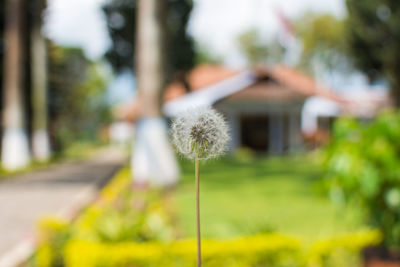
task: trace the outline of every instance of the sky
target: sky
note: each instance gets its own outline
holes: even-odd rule
[[[235,44],[238,35],[245,30],[256,26],[265,37],[272,36],[282,28],[276,13],[277,9],[289,18],[294,18],[310,10],[317,12],[328,12],[340,17],[345,15],[345,9],[344,0],[194,0],[194,5],[188,27],[189,32],[197,42],[208,48],[215,54],[224,58],[227,65],[239,68],[245,63]],[[100,7],[108,0],[48,0],[48,8],[45,19],[45,34],[59,45],[82,47],[86,55],[93,60],[100,59],[110,45],[110,40],[107,32],[105,18]],[[125,101],[135,96],[135,83],[131,73],[125,73],[110,84],[109,97],[114,104]]]
[[[101,10],[101,4],[106,1],[102,0],[49,0],[47,12],[45,16],[45,34],[51,39],[60,45],[71,46],[79,46],[83,48],[87,56],[94,59],[100,58],[109,46],[110,42],[106,27],[105,20]]]
[[[235,41],[238,35],[249,28],[256,27],[267,38],[272,36],[283,28],[276,13],[281,12],[288,18],[294,18],[298,17],[307,11],[324,12],[328,12],[340,17],[345,15],[345,9],[344,0],[197,0],[191,16],[191,20],[189,24],[189,31],[195,38],[198,42],[203,43],[215,53],[224,57],[230,65],[237,65],[238,59],[238,53]]]
[[[345,13],[344,0],[194,0],[194,7],[188,29],[191,35],[200,43],[205,45],[216,53],[229,58],[230,55],[234,56],[235,52],[234,42],[240,32],[255,26],[268,36],[279,30],[280,25],[276,15],[276,9],[280,11],[290,18],[296,17],[308,10],[319,12],[329,12],[342,17]],[[47,14],[45,31],[47,35],[58,44],[72,46],[81,46],[89,57],[93,59],[100,58],[109,46],[110,42],[107,32],[104,17],[101,10],[101,5],[108,0],[49,0],[49,6]]]

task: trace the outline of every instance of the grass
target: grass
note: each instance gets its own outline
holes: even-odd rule
[[[282,233],[297,235],[312,240],[319,237],[331,236],[337,233],[352,231],[361,227],[359,213],[349,210],[339,210],[332,205],[327,197],[315,190],[315,181],[322,177],[323,173],[319,165],[309,156],[302,157],[286,157],[258,158],[242,160],[236,157],[228,157],[220,160],[205,163],[200,166],[202,236],[206,238],[222,238],[253,234],[271,231],[278,231]],[[182,164],[183,177],[176,193],[176,203],[179,222],[182,232],[182,236],[195,236],[195,213],[194,164],[185,160]]]

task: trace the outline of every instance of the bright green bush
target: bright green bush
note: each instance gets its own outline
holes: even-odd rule
[[[370,224],[382,231],[384,242],[387,247],[400,246],[400,120],[400,112],[385,112],[370,122],[360,122],[350,118],[341,118],[335,125],[331,142],[326,148],[326,165],[329,175],[326,180],[329,187],[332,199],[337,202],[348,203],[354,203],[363,209]]]

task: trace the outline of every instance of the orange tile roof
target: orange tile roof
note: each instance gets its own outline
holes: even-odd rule
[[[280,85],[291,90],[294,98],[298,98],[298,94],[305,96],[310,96],[317,95],[339,102],[344,102],[344,100],[339,97],[330,89],[318,83],[311,77],[293,68],[282,65],[276,65],[278,66],[266,67],[258,67],[254,69],[255,74],[261,78],[269,77],[276,81]],[[200,65],[192,70],[189,75],[188,81],[191,86],[193,91],[200,90],[206,87],[219,82],[240,73],[239,71],[218,65]],[[178,82],[174,82],[167,87],[164,94],[164,101],[167,101],[178,98],[187,93],[183,85]],[[261,90],[254,90],[254,86],[251,93],[246,91],[247,98],[250,94],[253,95],[258,93],[262,96],[266,96],[266,93]],[[268,94],[277,96],[280,95],[287,100],[291,92],[288,92],[274,93],[272,92]],[[239,93],[235,97],[244,96],[244,93]]]
[[[223,66],[211,64],[205,64],[196,67],[189,73],[188,77],[188,81],[190,85],[192,90],[195,91],[206,87],[224,80],[235,75],[240,72]],[[179,82],[172,82],[166,89],[164,95],[164,101],[167,101],[178,98],[186,93],[184,86]]]
[[[246,88],[231,95],[226,98],[227,101],[235,101],[233,102],[242,101],[261,101],[265,102],[271,101],[286,102],[300,100],[304,100],[305,98],[304,94],[302,94],[293,91],[287,88],[283,87],[278,84],[274,82],[268,81],[259,81],[254,84]]]
[[[264,67],[255,69],[255,73],[261,76],[268,76],[275,80],[283,86],[289,88],[294,91],[298,93],[302,94],[306,96],[311,96],[315,95],[324,97],[334,101],[341,102],[345,101],[342,99],[329,88],[323,85],[318,83],[311,77],[293,68],[286,66],[282,65],[278,65],[273,67]]]

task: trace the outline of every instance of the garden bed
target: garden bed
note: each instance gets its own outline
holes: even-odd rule
[[[173,194],[156,191],[132,192],[129,170],[123,169],[104,189],[96,202],[85,210],[74,222],[68,223],[56,218],[43,219],[40,225],[40,235],[37,251],[27,265],[43,267],[59,266],[76,267],[114,266],[167,267],[194,266],[196,255],[195,240],[189,236],[182,236],[179,220],[183,216],[175,211],[176,200]],[[377,231],[361,231],[322,238],[310,238],[278,233],[268,230],[248,235],[244,234],[222,239],[207,237],[203,244],[203,258],[204,266],[248,267],[253,266],[301,266],[308,267],[329,266],[352,267],[360,265],[359,251],[365,246],[379,244],[381,237]],[[186,177],[180,190],[184,190],[191,185]],[[206,219],[203,223],[203,229],[209,227]],[[213,187],[205,182],[204,190]]]

